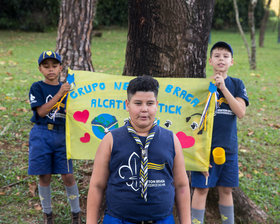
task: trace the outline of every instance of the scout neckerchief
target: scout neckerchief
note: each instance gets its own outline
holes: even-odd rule
[[[147,201],[147,195],[148,175],[148,148],[150,144],[154,137],[157,124],[156,120],[154,121],[151,129],[146,139],[145,145],[143,148],[143,145],[141,141],[136,133],[135,129],[132,126],[130,122],[130,120],[128,120],[127,127],[128,132],[131,134],[135,141],[138,146],[139,144],[139,146],[141,150],[141,160],[140,177],[141,195],[144,200]]]

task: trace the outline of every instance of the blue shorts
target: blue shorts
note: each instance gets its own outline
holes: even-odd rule
[[[73,173],[72,160],[67,161],[66,154],[65,131],[65,126],[54,126],[54,130],[48,130],[47,125],[39,125],[35,124],[30,132],[29,141],[29,163],[28,174],[31,175],[59,174],[64,174]]]
[[[206,179],[202,173],[201,172],[193,171],[191,173],[191,183],[192,187],[201,188],[210,188],[218,186],[229,187],[238,187],[239,185],[239,179],[238,158],[238,154],[226,154],[226,161],[223,165],[218,165],[214,163],[212,153],[211,154],[210,159],[210,163],[212,166],[212,168],[209,168],[209,172],[208,183],[206,186]]]
[[[104,224],[133,224],[133,222],[125,221],[124,220],[113,217],[107,214],[104,216],[103,223]],[[175,224],[175,222],[173,216],[174,215],[171,215],[166,218],[159,220],[158,220],[154,223],[159,224]]]

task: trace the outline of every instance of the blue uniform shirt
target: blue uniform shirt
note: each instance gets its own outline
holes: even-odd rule
[[[49,123],[59,125],[65,125],[65,109],[64,109],[66,101],[66,97],[63,101],[63,105],[60,109],[56,114],[54,120],[52,117],[54,110],[52,110],[44,117],[43,118],[39,116],[36,110],[36,107],[42,106],[44,104],[50,101],[56,94],[59,90],[62,84],[62,83],[57,84],[59,85],[49,85],[42,81],[38,81],[38,82],[33,83],[30,89],[29,96],[30,104],[33,111],[33,115],[31,119],[32,122],[38,124],[47,124]]]
[[[126,126],[122,127],[111,131],[113,138],[113,145],[110,163],[110,174],[106,190],[107,212],[108,215],[121,219],[128,220],[159,220],[167,217],[172,214],[175,192],[173,181],[173,165],[175,154],[173,134],[171,131],[157,126],[156,133],[148,149],[148,192],[147,202],[141,197],[140,188],[139,175],[141,160],[141,151],[138,145],[136,145],[135,141],[127,130]],[[141,136],[141,140],[144,141],[144,140]]]
[[[238,149],[237,129],[237,125],[236,116],[232,111],[229,106],[229,105],[226,101],[222,93],[218,88],[218,98],[221,102],[220,106],[216,109],[214,117],[214,122],[212,140],[212,148],[221,147],[225,148],[226,152],[231,154],[233,153],[237,153]],[[248,106],[249,102],[247,94],[246,89],[241,79],[230,77],[228,76],[225,80],[225,84],[228,89],[233,96],[234,97],[239,97],[245,100],[246,106]]]

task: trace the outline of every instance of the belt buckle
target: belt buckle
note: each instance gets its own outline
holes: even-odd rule
[[[49,124],[51,123],[47,124],[48,130],[53,130],[54,128],[54,124]]]

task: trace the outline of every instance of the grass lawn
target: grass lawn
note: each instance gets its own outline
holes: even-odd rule
[[[37,183],[37,177],[27,176],[28,158],[28,137],[31,126],[30,120],[31,112],[28,100],[28,92],[32,83],[43,78],[38,70],[37,60],[42,50],[55,49],[56,43],[56,32],[42,33],[29,33],[10,31],[0,31],[0,139],[0,223],[37,223],[42,222],[41,209],[36,187]],[[280,115],[279,111],[280,105],[280,74],[279,70],[280,56],[280,44],[277,44],[277,33],[269,31],[265,37],[264,49],[257,47],[257,70],[253,71],[249,69],[247,53],[239,33],[220,31],[213,31],[211,35],[212,43],[221,40],[231,43],[234,51],[235,64],[230,70],[229,75],[240,78],[244,81],[249,96],[250,104],[245,117],[238,122],[240,181],[240,187],[254,202],[267,212],[271,223],[280,223],[280,198],[279,185],[280,171],[279,164],[280,158],[279,154],[280,142],[279,134],[280,130]],[[92,59],[95,70],[99,72],[121,75],[124,66],[127,30],[120,28],[107,29],[101,30],[103,34],[101,38],[94,37],[92,41]],[[53,195],[53,209],[56,215],[56,223],[70,223],[70,209],[67,203],[66,194],[59,176],[54,176],[52,185]],[[81,196],[81,205],[84,213],[89,180],[91,173],[92,161],[74,161],[76,169],[75,175],[78,182]],[[211,75],[211,67],[207,65],[207,76]]]

